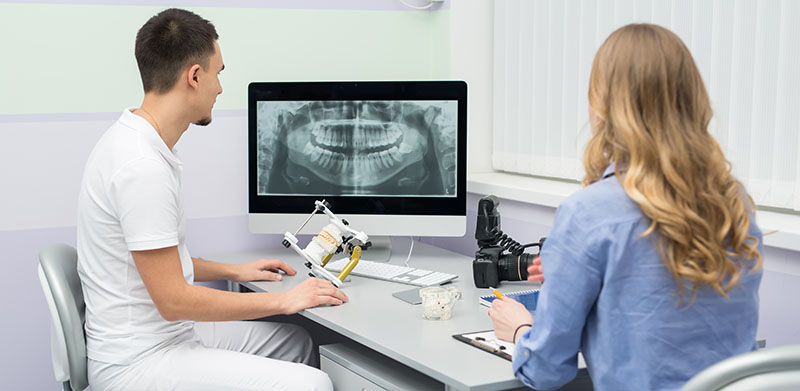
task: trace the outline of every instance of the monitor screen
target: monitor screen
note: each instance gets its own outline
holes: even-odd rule
[[[251,83],[249,89],[249,206],[251,231],[267,233],[294,232],[313,209],[313,200],[326,199],[334,213],[346,217],[355,228],[371,235],[415,235],[460,236],[465,233],[466,113],[466,84],[459,81],[405,82],[343,82]],[[319,217],[319,224],[312,224],[305,233],[314,233],[326,220]]]

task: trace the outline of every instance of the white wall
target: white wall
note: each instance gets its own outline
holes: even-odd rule
[[[468,152],[468,172],[483,172],[492,171],[491,162],[492,114],[492,28],[493,2],[484,0],[458,0],[451,3],[451,78],[465,80],[468,85]]]

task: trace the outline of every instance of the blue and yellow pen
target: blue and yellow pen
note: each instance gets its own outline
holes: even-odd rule
[[[493,287],[489,287],[490,290],[492,290],[492,292],[498,299],[502,299],[503,297],[502,293],[500,293],[497,289]]]

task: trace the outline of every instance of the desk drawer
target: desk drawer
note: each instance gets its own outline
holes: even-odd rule
[[[322,355],[320,361],[321,369],[329,375],[334,386],[334,391],[385,391],[387,390],[369,381],[355,373]]]
[[[321,369],[329,375],[336,391],[422,391],[435,390],[440,391],[445,389],[444,384],[411,368],[397,362],[383,355],[354,342],[340,343],[320,346],[320,359]]]

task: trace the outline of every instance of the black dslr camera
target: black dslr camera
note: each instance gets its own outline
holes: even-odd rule
[[[541,238],[538,243],[531,243],[523,245],[510,238],[500,230],[500,216],[496,209],[500,201],[492,194],[481,199],[478,204],[477,221],[475,236],[479,248],[475,255],[473,263],[473,273],[475,286],[479,288],[497,287],[502,280],[517,281],[526,280],[528,276],[527,268],[539,254],[530,254],[524,253],[525,248],[537,246],[540,250],[546,238]]]

